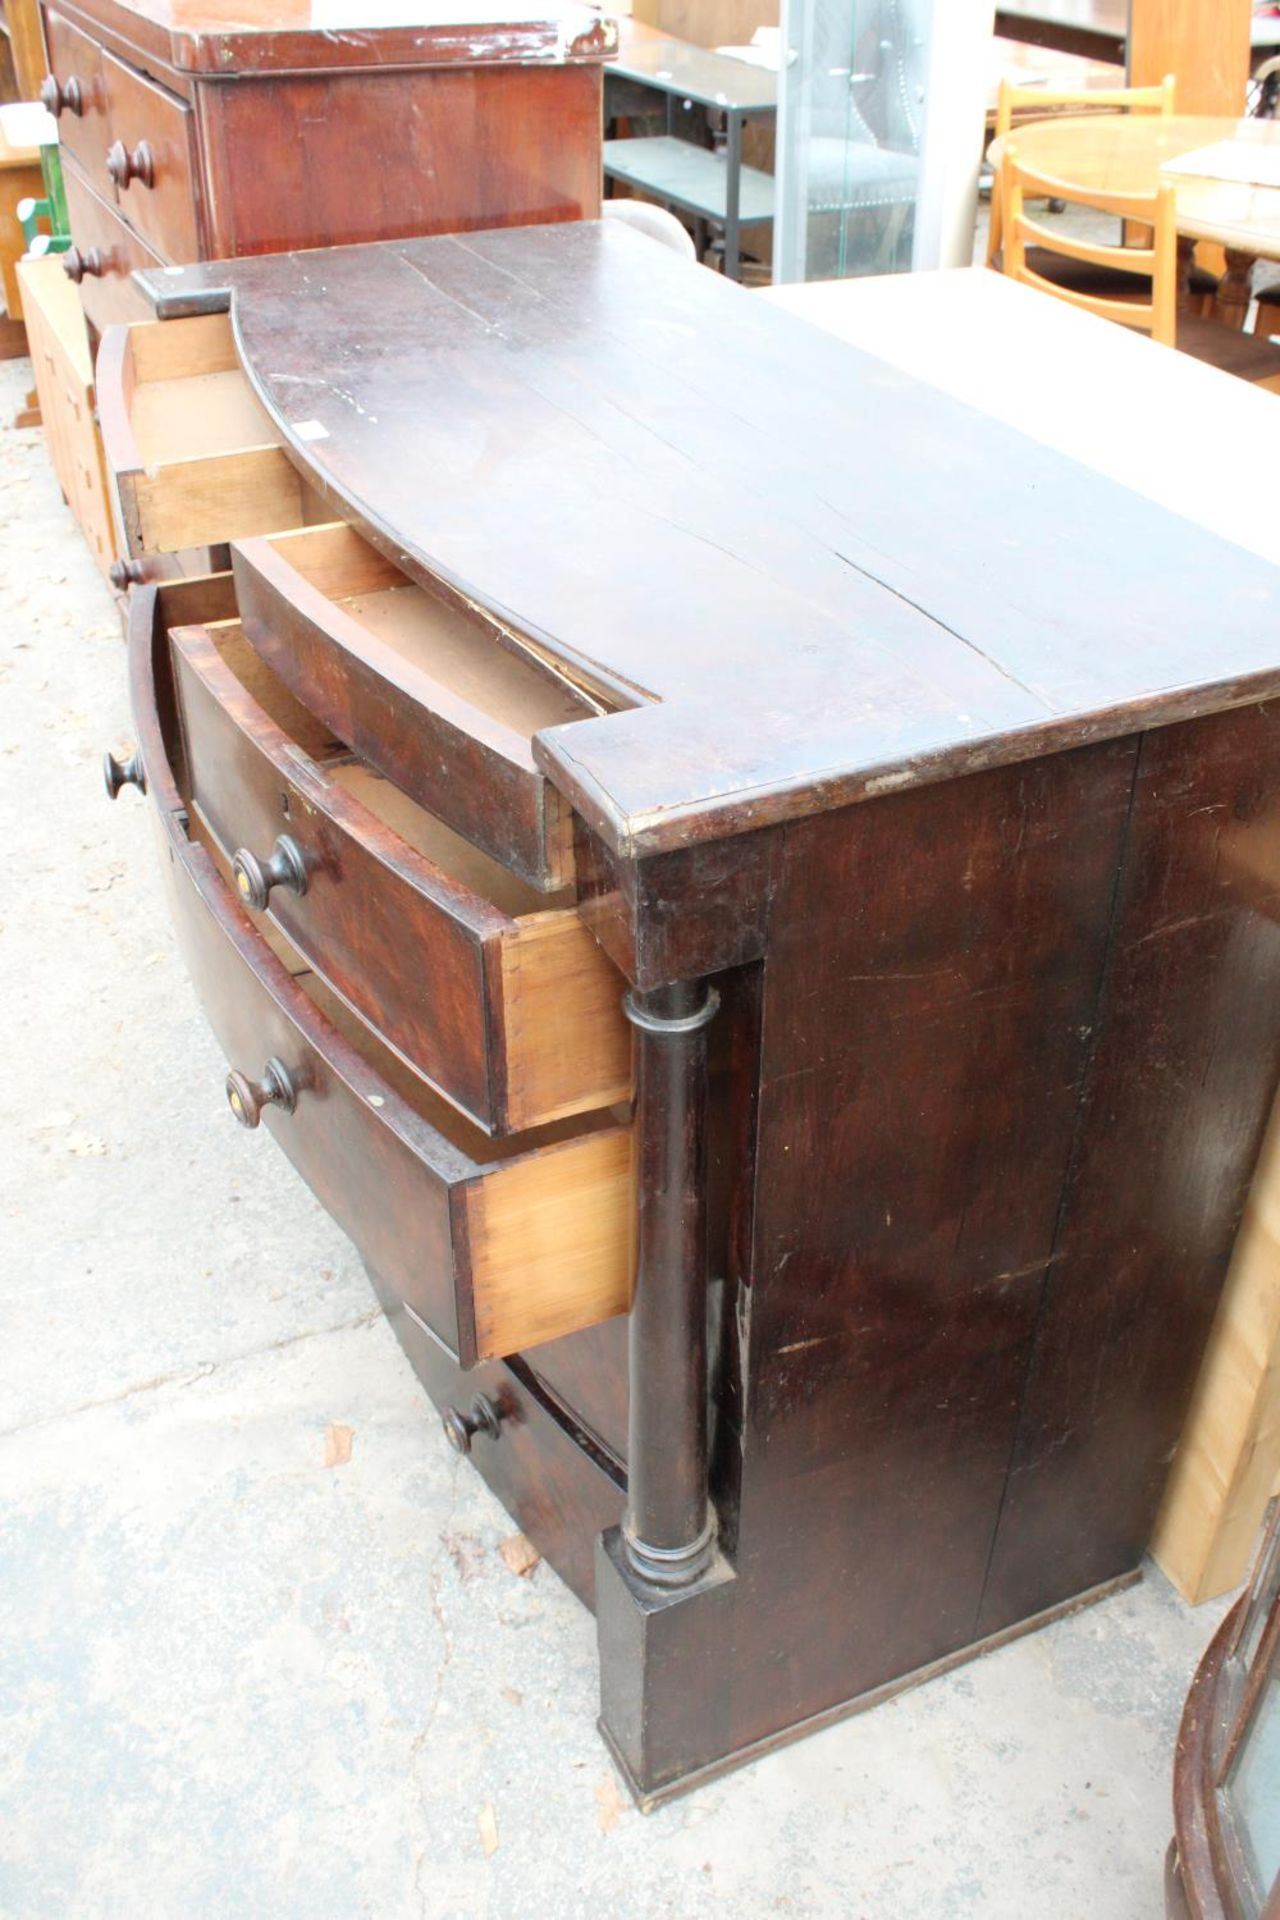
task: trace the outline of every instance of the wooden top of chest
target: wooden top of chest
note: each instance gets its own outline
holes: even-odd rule
[[[617,53],[617,23],[581,5],[536,4],[533,0],[503,0],[499,7],[482,0],[439,0],[424,6],[420,0],[269,0],[70,0],[58,9],[97,25],[175,70],[209,78],[278,73],[421,66],[598,61]]]
[[[522,229],[245,260],[139,277],[163,316],[231,307],[241,360],[299,464],[327,498],[413,575],[443,581],[608,690],[620,710],[544,730],[534,742],[537,759],[609,842],[630,857],[733,834],[891,790],[1280,694],[1280,569],[1087,464],[609,222]],[[1181,424],[1213,458],[1215,416],[1199,385]],[[1151,346],[1169,368],[1171,406],[1184,406],[1175,353]],[[1042,378],[1058,387],[1073,371],[1046,358]]]

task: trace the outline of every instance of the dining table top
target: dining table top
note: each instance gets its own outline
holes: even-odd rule
[[[773,286],[753,296],[795,316],[1062,454],[1200,528],[1280,568],[1280,518],[1257,473],[1272,437],[1276,397],[1210,365],[982,267]],[[1189,422],[1212,422],[1212,459]]]
[[[1125,195],[1152,194],[1163,180],[1176,186],[1178,229],[1184,235],[1267,258],[1280,258],[1280,188],[1168,169],[1167,164],[1224,144],[1264,147],[1280,158],[1280,122],[1220,116],[1092,113],[1020,123],[1012,135],[992,143],[988,158],[997,166],[1010,143],[1016,147],[1019,163],[1029,171],[1080,189]]]

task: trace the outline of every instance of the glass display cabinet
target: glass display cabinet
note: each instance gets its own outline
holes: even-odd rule
[[[784,0],[782,30],[785,55],[780,76],[774,278],[785,281],[827,279],[965,263],[971,254],[975,199],[986,103],[993,8],[989,0]]]
[[[1166,1865],[1166,1906],[1169,1920],[1276,1920],[1280,1913],[1280,1501],[1273,1503],[1261,1553],[1249,1587],[1226,1619],[1201,1662],[1187,1700],[1180,1729],[1174,1779],[1175,1834]]]

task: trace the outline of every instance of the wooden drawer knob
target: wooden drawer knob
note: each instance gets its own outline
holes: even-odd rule
[[[295,1111],[297,1103],[297,1088],[288,1068],[276,1057],[267,1060],[260,1079],[255,1082],[238,1070],[229,1072],[225,1084],[226,1097],[233,1116],[244,1128],[253,1129],[258,1127],[265,1107],[272,1105],[289,1114]]]
[[[140,753],[136,749],[123,763],[108,751],[103,757],[103,777],[107,797],[114,802],[125,785],[135,785],[144,795],[147,790],[145,770]]]
[[[465,1413],[451,1405],[442,1417],[443,1428],[448,1444],[462,1457],[470,1456],[474,1437],[481,1432],[495,1440],[499,1437],[502,1418],[501,1411],[491,1399],[480,1394],[474,1400],[469,1412]]]
[[[147,141],[142,141],[130,152],[121,140],[116,140],[109,149],[106,164],[107,172],[119,190],[125,190],[135,180],[148,188],[154,187],[155,176],[153,155]]]
[[[106,260],[98,248],[89,248],[83,253],[73,245],[62,256],[63,270],[74,284],[80,284],[85,277],[101,277],[106,271]]]
[[[84,112],[84,95],[81,82],[72,76],[62,83],[51,72],[42,81],[39,93],[40,102],[54,118],[59,118],[65,110],[77,117],[82,117]]]
[[[118,559],[111,563],[108,573],[109,581],[116,591],[123,593],[130,587],[142,583],[146,576],[145,565],[140,561]]]
[[[299,896],[307,892],[307,870],[305,856],[295,840],[289,836],[280,836],[265,863],[246,849],[237,850],[233,860],[232,869],[237,891],[244,904],[257,911],[265,911],[273,888],[281,886]]]

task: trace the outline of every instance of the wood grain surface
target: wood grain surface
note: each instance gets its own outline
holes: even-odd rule
[[[449,6],[424,7],[413,0],[381,0],[374,23],[358,0],[343,9],[299,0],[129,0],[72,0],[67,9],[118,41],[183,73],[229,76],[278,72],[339,71],[378,65],[420,67],[487,62],[596,62],[617,46],[613,21],[582,6],[537,7],[514,0],[498,10],[469,0]]]
[[[1000,422],[991,420],[611,224],[582,223],[210,266],[148,283],[164,312],[233,301],[242,358],[297,460],[334,505],[421,579],[441,578],[563,658],[580,662],[636,705],[538,734],[534,751],[590,822],[623,854],[647,854],[970,769],[1209,710],[1280,689],[1276,571]],[[355,353],[351,341],[368,312],[379,314],[379,353]]]

